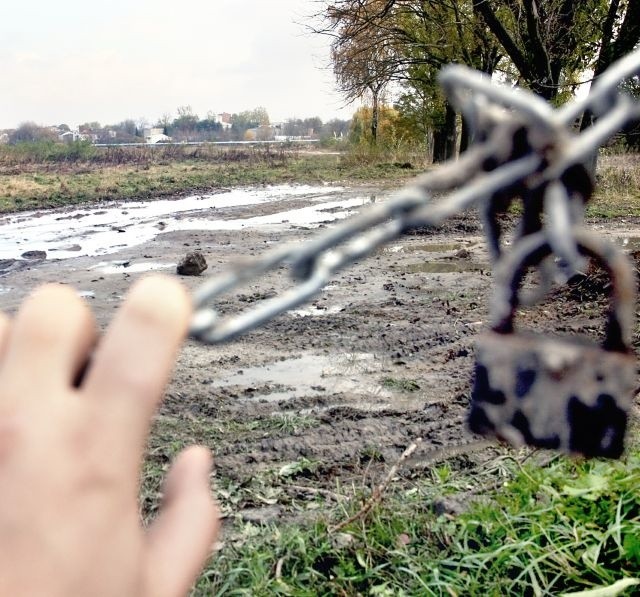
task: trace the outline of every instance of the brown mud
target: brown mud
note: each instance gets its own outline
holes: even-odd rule
[[[276,518],[295,519],[312,510],[317,493],[339,496],[341,488],[370,486],[378,482],[410,443],[420,436],[424,443],[409,471],[419,467],[421,456],[435,452],[444,455],[477,440],[466,431],[465,415],[469,400],[476,335],[486,328],[492,278],[479,220],[474,213],[452,219],[443,226],[410,234],[339,274],[313,301],[228,344],[207,347],[190,340],[185,345],[153,428],[145,474],[154,490],[144,494],[146,512],[155,510],[159,476],[180,447],[198,441],[211,447],[216,457],[216,484],[225,514],[258,521]],[[161,232],[152,240],[108,256],[112,269],[96,268],[105,256],[19,262],[20,267],[8,268],[0,279],[0,302],[11,313],[31,289],[44,282],[55,281],[73,285],[86,297],[102,327],[106,326],[132,282],[154,263],[163,271],[194,249],[201,250],[210,266],[203,276],[181,278],[192,289],[206,278],[280,243],[302,241],[322,232],[312,227],[286,225],[226,231],[187,231]],[[569,294],[562,303],[544,304],[521,318],[521,325],[597,336],[601,301],[575,302]],[[233,314],[252,307],[258,300],[279,294],[293,283],[280,270],[224,297],[216,304],[222,313]],[[615,222],[591,222],[589,226],[606,234],[621,244],[635,244],[640,237],[640,222],[630,220]],[[275,203],[227,210],[229,218],[274,212]],[[474,451],[455,458],[459,467],[469,460],[487,458],[491,449],[479,443]]]

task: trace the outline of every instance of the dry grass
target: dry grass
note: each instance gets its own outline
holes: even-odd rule
[[[599,158],[596,180],[599,192],[604,194],[612,192],[627,194],[637,195],[640,188],[640,154],[620,154],[618,155],[604,155]]]
[[[588,215],[605,218],[631,216],[640,216],[640,155],[634,154],[620,154],[616,155],[603,155],[599,157],[596,178],[596,192],[588,210]]]

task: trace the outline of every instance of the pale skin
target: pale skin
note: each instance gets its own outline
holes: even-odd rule
[[[192,447],[179,454],[165,481],[162,512],[147,530],[141,527],[137,500],[140,467],[150,422],[171,372],[177,350],[185,336],[191,313],[190,300],[182,287],[170,278],[150,277],[138,282],[100,340],[90,309],[69,287],[50,285],[41,288],[25,301],[13,320],[0,315],[0,596],[176,597],[187,594],[207,558],[219,528],[219,514],[211,496],[209,479],[211,459],[208,449]],[[78,387],[73,386],[91,354],[91,362]]]

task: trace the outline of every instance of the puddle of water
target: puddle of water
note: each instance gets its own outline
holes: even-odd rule
[[[405,252],[446,252],[460,249],[466,246],[461,243],[437,243],[433,244],[410,245],[405,247]]]
[[[402,245],[395,245],[384,248],[384,251],[390,253],[394,253],[403,252],[404,250],[404,246]]]
[[[362,377],[362,373],[380,370],[382,366],[371,353],[346,353],[338,356],[307,355],[275,362],[262,366],[247,368],[240,372],[219,374],[212,386],[223,387],[237,385],[255,387],[268,384],[287,387],[285,390],[268,393],[254,392],[248,400],[258,400],[276,401],[287,400],[308,395],[315,395],[327,392],[349,392],[361,395],[373,395],[390,398],[391,393],[380,386],[377,382],[369,382]]]
[[[407,273],[458,273],[470,271],[485,271],[491,268],[488,263],[477,263],[462,261],[432,261],[430,262],[423,262],[406,265],[398,269]]]
[[[620,237],[616,238],[616,242],[620,245],[625,249],[629,251],[633,251],[640,250],[640,237]]]
[[[446,243],[432,243],[413,245],[396,245],[385,248],[385,252],[393,253],[404,252],[404,253],[427,252],[433,253],[440,252],[449,252],[469,248],[473,246],[473,242],[450,242]]]
[[[297,209],[278,212],[273,214],[238,219],[224,220],[212,220],[199,218],[189,219],[182,219],[176,222],[171,226],[171,230],[237,230],[249,228],[284,225],[314,227],[320,224],[333,222],[351,216],[354,212],[351,208],[361,206],[363,200],[356,198],[317,204]],[[322,210],[326,208],[337,209],[328,213]]]
[[[163,231],[178,230],[238,230],[243,228],[279,224],[315,225],[340,219],[351,214],[350,209],[363,205],[363,197],[326,201],[341,194],[344,189],[340,187],[280,185],[255,189],[235,189],[224,193],[175,199],[94,206],[70,211],[24,212],[0,218],[0,259],[15,258],[28,250],[52,251],[58,260],[84,255],[102,255],[149,241]],[[310,205],[297,210],[289,210],[270,215],[236,219],[210,219],[217,209],[248,206],[305,196],[309,198]]]
[[[332,305],[325,308],[314,306],[310,306],[306,308],[300,309],[291,310],[287,312],[290,315],[299,317],[316,316],[323,316],[335,314],[341,311],[344,307],[341,305]]]
[[[89,271],[96,271],[97,273],[109,275],[121,273],[139,273],[164,269],[175,268],[177,264],[173,263],[144,262],[134,263],[118,261],[112,261],[110,262],[101,262],[96,265],[91,267]]]

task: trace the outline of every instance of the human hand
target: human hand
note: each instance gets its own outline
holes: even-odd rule
[[[177,350],[186,333],[191,309],[186,293],[176,281],[151,276],[136,284],[98,346],[95,322],[86,304],[69,288],[51,285],[41,288],[25,301],[13,322],[0,314],[0,596],[172,597],[185,594],[197,576],[218,531],[218,512],[211,498],[208,479],[211,463],[208,450],[192,447],[178,456],[165,482],[163,510],[148,530],[141,528],[137,502],[140,465],[151,418],[169,376]],[[78,388],[73,386],[92,351],[91,363]]]

